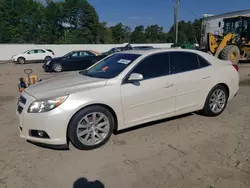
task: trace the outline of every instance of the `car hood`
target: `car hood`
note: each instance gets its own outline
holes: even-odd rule
[[[80,91],[92,89],[99,87],[102,87],[106,85],[107,79],[101,79],[97,78],[89,77],[79,74],[79,72],[73,72],[63,75],[57,76],[51,79],[46,80],[35,84],[25,89],[25,92],[29,94],[38,99],[48,98],[53,97],[57,97],[66,95],[74,93]]]
[[[54,61],[59,61],[63,59],[63,57],[56,57],[51,59]]]

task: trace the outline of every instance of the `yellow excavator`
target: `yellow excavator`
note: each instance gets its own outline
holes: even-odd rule
[[[230,60],[233,64],[237,64],[240,60],[246,60],[250,59],[250,17],[244,16],[239,16],[235,17],[226,18],[222,21],[224,22],[223,34],[221,35],[215,35],[211,33],[208,33],[207,43],[207,49],[209,53],[223,60]]]

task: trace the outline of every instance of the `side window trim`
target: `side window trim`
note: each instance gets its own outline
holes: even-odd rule
[[[134,69],[141,63],[148,58],[154,55],[165,54],[169,55],[168,56],[168,61],[169,59],[168,64],[169,70],[168,74],[164,75],[165,76],[167,76],[171,74],[170,65],[170,57],[169,52],[159,52],[157,53],[151,54],[145,57],[138,62],[130,71],[126,74],[122,80],[121,85],[126,84],[128,84],[127,81],[131,73],[131,71],[132,73]],[[163,77],[163,76],[159,76],[157,77],[144,79],[141,81],[150,80],[148,79],[153,79],[161,77]]]

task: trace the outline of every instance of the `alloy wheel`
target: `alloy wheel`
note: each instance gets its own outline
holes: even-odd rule
[[[92,146],[96,145],[102,142],[107,136],[109,132],[110,128],[110,123],[108,118],[103,113],[97,112],[93,112],[95,113],[91,113],[83,117],[79,122],[77,126],[77,136],[80,142],[85,145]]]
[[[226,103],[226,96],[225,92],[221,89],[218,89],[214,91],[211,96],[209,102],[209,106],[210,108],[213,113],[218,113],[222,111]]]

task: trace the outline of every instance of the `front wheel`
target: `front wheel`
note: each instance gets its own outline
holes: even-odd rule
[[[217,85],[210,91],[207,97],[204,107],[202,111],[202,114],[208,116],[217,116],[221,114],[225,109],[227,105],[228,97],[228,93],[227,89],[223,86],[221,85]]]
[[[113,131],[114,125],[114,119],[111,113],[105,108],[97,105],[98,106],[93,106],[87,107],[81,110],[76,114],[74,116],[70,122],[69,124],[68,131],[68,136],[73,145],[77,148],[81,150],[90,150],[98,148],[105,144],[109,139]]]
[[[17,60],[18,63],[21,64],[25,64],[26,62],[25,58],[21,57],[20,56]]]
[[[55,72],[62,72],[63,68],[61,64],[57,63],[52,65],[52,70]]]

